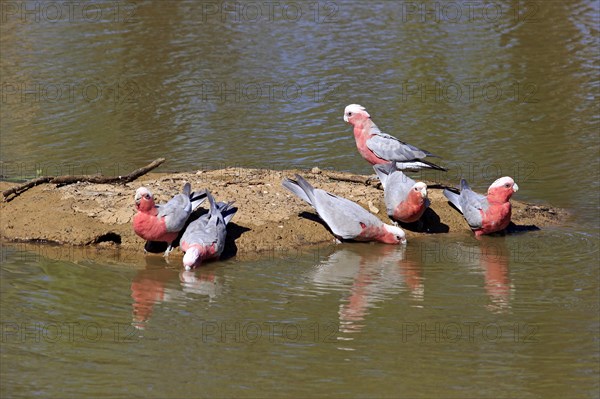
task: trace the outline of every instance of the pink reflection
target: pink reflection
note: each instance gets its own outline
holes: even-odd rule
[[[197,269],[189,272],[166,268],[162,265],[148,265],[146,269],[140,270],[131,282],[131,292],[133,313],[132,317],[134,326],[139,329],[143,329],[152,316],[156,304],[176,300],[187,300],[187,294],[197,294],[209,296],[211,299],[220,293],[220,286],[219,281],[212,270]],[[173,281],[180,281],[180,289],[173,289]]]
[[[340,332],[346,333],[359,332],[365,326],[364,322],[371,308],[377,303],[401,291],[409,291],[412,297],[422,300],[423,296],[423,287],[420,269],[417,263],[404,259],[404,248],[395,246],[377,245],[359,245],[345,246],[332,254],[318,268],[313,276],[313,281],[319,285],[349,287],[349,296],[343,298],[339,311]]]
[[[488,307],[490,310],[500,312],[504,311],[510,307],[511,282],[509,276],[509,260],[511,255],[504,239],[498,239],[498,237],[485,237],[480,240],[480,264],[484,272],[485,289],[491,303]]]
[[[153,312],[154,305],[165,300],[165,283],[176,276],[175,270],[162,268],[160,269],[147,269],[139,271],[132,281],[131,287],[133,302],[133,321],[135,328],[144,329],[146,323],[150,318]]]

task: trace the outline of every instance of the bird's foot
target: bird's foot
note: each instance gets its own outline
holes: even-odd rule
[[[173,249],[171,245],[169,245],[163,255],[166,258],[168,258],[169,255]]]

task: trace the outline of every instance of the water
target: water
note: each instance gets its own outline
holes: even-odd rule
[[[424,173],[424,178],[457,180],[463,175],[481,192],[499,175],[512,175],[520,186],[516,199],[565,207],[571,215],[563,225],[523,234],[477,240],[462,234],[413,239],[405,250],[377,245],[323,246],[247,262],[230,259],[187,274],[155,257],[99,261],[74,254],[78,249],[50,250],[46,247],[3,245],[1,276],[1,397],[143,396],[148,397],[317,397],[595,397],[599,396],[598,121],[598,3],[593,1],[487,3],[471,7],[466,3],[336,2],[282,2],[271,17],[264,5],[256,21],[252,2],[241,3],[225,13],[203,2],[92,3],[86,10],[50,3],[3,3],[0,36],[2,93],[0,113],[2,176],[19,180],[42,174],[95,173],[122,174],[164,155],[168,161],[160,170],[171,171],[229,166],[330,168],[370,174],[370,166],[358,157],[349,127],[342,122],[343,107],[351,102],[365,105],[380,128],[440,156],[449,174]],[[21,4],[35,11],[21,15]],[[423,7],[433,7],[433,13],[422,14]]]

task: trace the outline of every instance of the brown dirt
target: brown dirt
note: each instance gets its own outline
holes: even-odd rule
[[[280,186],[282,178],[300,173],[315,186],[355,201],[378,215],[384,222],[389,223],[379,185],[331,180],[327,171],[280,171],[257,169],[228,168],[194,173],[150,174],[124,185],[80,183],[57,187],[48,183],[32,188],[9,202],[0,202],[0,238],[6,241],[41,242],[133,251],[143,256],[144,241],[133,233],[131,222],[134,213],[133,198],[135,190],[142,185],[152,190],[158,203],[165,202],[181,190],[184,181],[189,181],[196,190],[206,188],[220,201],[234,201],[239,209],[228,228],[227,256],[235,255],[239,258],[255,257],[263,251],[279,251],[332,241],[333,237],[320,221],[311,207]],[[440,188],[429,188],[431,206],[424,216],[424,232],[416,232],[416,226],[404,226],[410,246],[410,238],[422,234],[453,232],[472,234],[462,216],[448,204]],[[567,216],[564,210],[528,204],[513,200],[513,222],[508,231],[532,230],[559,223]],[[351,178],[356,175],[334,172],[336,176]],[[4,190],[14,185],[2,182],[0,188]],[[206,209],[207,203],[200,207]]]

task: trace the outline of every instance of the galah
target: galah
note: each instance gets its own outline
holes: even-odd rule
[[[373,165],[391,162],[395,162],[399,170],[409,170],[432,169],[446,171],[446,169],[425,160],[426,157],[436,157],[429,152],[403,142],[388,134],[381,132],[372,120],[368,112],[361,105],[355,104],[351,104],[346,107],[344,111],[344,121],[352,125],[355,139],[358,150],[362,157]]]
[[[191,270],[195,265],[199,265],[202,261],[219,257],[223,251],[225,246],[226,232],[226,226],[238,209],[231,207],[232,203],[216,203],[212,195],[207,191],[207,195],[210,205],[210,209],[209,213],[203,215],[189,224],[182,236],[180,242],[181,249],[185,252],[183,259],[183,264],[186,270]]]
[[[147,241],[154,241],[167,242],[169,245],[163,256],[167,257],[172,249],[172,245],[185,225],[193,210],[205,200],[206,195],[205,191],[192,193],[190,184],[186,182],[181,193],[176,195],[169,201],[165,204],[160,205],[156,205],[152,193],[145,187],[141,187],[136,190],[135,197],[135,204],[137,212],[133,219],[133,228],[136,234]]]
[[[427,185],[422,182],[416,182],[397,169],[396,163],[391,162],[384,164],[378,164],[373,167],[381,182],[384,189],[384,199],[386,206],[388,216],[392,219],[398,222],[411,223],[419,220],[429,205],[429,201],[427,197]]]
[[[341,240],[372,241],[377,241],[389,244],[405,244],[406,240],[404,231],[399,227],[385,224],[378,218],[353,201],[337,196],[320,189],[316,189],[300,176],[296,174],[296,180],[284,179],[281,185],[314,207],[320,217],[327,225],[336,237]]]
[[[461,179],[460,186],[460,195],[446,189],[444,191],[444,195],[463,215],[465,219],[477,237],[503,230],[509,225],[511,217],[511,208],[510,199],[514,192],[518,191],[518,186],[511,177],[502,177],[493,182],[487,192],[487,196],[476,193],[470,189],[465,179]]]

